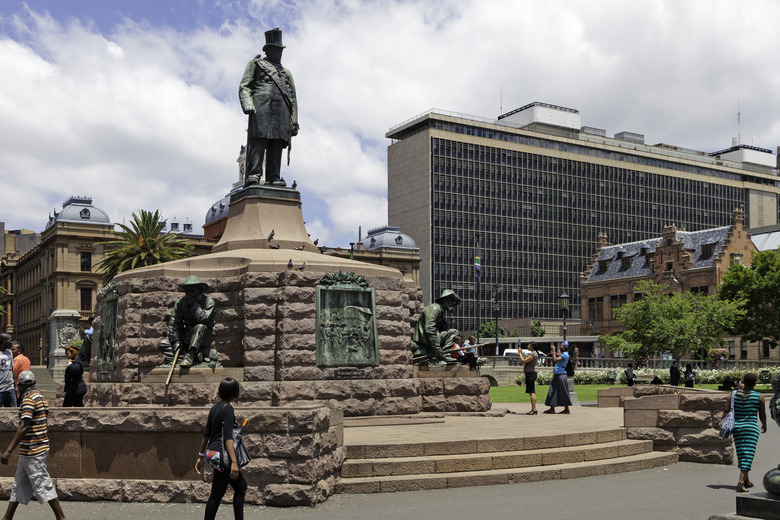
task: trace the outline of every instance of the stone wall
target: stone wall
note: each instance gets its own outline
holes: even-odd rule
[[[316,288],[325,272],[291,271],[251,272],[216,278],[200,278],[210,286],[209,294],[216,303],[216,345],[224,370],[217,369],[212,375],[198,373],[198,369],[176,369],[171,386],[166,387],[157,366],[163,361],[156,344],[168,334],[167,325],[173,304],[183,293],[179,292],[180,278],[167,276],[137,277],[122,275],[116,279],[120,296],[118,305],[116,367],[112,372],[90,371],[90,391],[85,398],[86,406],[205,405],[213,398],[217,381],[228,374],[241,382],[242,401],[260,406],[297,406],[302,403],[327,405],[339,408],[350,416],[417,413],[423,411],[484,411],[490,408],[487,386],[467,372],[461,374],[463,381],[429,382],[422,388],[412,365],[412,326],[422,308],[420,291],[399,275],[367,275],[366,279],[375,293],[379,359],[379,366],[362,368],[363,376],[341,378],[335,369],[316,366]],[[97,353],[98,339],[93,341],[93,358]],[[467,392],[459,399],[453,392]]]
[[[137,502],[206,502],[211,486],[195,473],[194,466],[208,412],[207,407],[137,408],[119,409],[80,408],[52,408],[49,418],[49,434],[51,445],[48,467],[62,498],[74,500],[99,500]],[[344,458],[342,412],[322,406],[247,408],[237,404],[236,416],[250,418],[243,437],[253,460],[241,470],[249,484],[246,499],[248,503],[281,506],[313,505],[327,499],[334,491]],[[18,411],[0,410],[0,445],[8,445],[18,426]],[[17,449],[8,466],[0,466],[0,497],[8,499],[19,454]]]
[[[676,451],[680,461],[723,464],[732,464],[734,460],[734,450],[731,439],[725,440],[719,436],[719,423],[729,404],[729,394],[724,392],[659,385],[624,387],[599,391],[599,407],[616,400],[624,407],[624,425],[627,430],[627,437],[631,439],[652,440],[654,451]]]

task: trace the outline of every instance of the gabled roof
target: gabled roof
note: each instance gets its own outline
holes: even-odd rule
[[[651,266],[648,260],[648,255],[655,254],[657,247],[662,243],[663,237],[659,237],[646,240],[603,247],[600,251],[587,278],[588,282],[625,278],[647,276],[651,274]],[[692,232],[676,231],[676,239],[683,242],[684,249],[689,252],[691,260],[690,268],[712,267],[714,258],[722,249],[727,238],[730,226]],[[711,245],[712,252],[708,255],[703,254],[702,248],[707,245]],[[600,266],[601,262],[606,262],[606,270],[600,273]],[[623,258],[627,258],[629,262],[623,262]]]

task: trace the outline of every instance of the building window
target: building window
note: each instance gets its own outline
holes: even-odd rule
[[[731,253],[730,256],[730,265],[741,264],[743,263],[743,255],[738,253]]]
[[[699,287],[691,287],[690,292],[694,294],[708,295],[709,291],[709,287],[707,286],[701,286]]]
[[[92,268],[92,253],[88,252],[82,252],[80,255],[80,261],[81,271],[85,272],[89,272]]]
[[[612,313],[612,319],[615,319],[615,310],[619,308],[627,303],[627,295],[623,294],[621,295],[612,295],[610,298],[610,306]]]
[[[81,310],[84,311],[91,311],[93,306],[92,303],[92,288],[80,288]]]
[[[598,271],[599,273],[603,273],[607,271],[608,264],[608,260],[600,260],[599,262]]]
[[[588,307],[589,319],[595,321],[603,321],[603,297],[599,297],[595,298],[589,298],[588,303]]]
[[[631,257],[623,257],[621,260],[621,270],[624,271],[629,269],[631,265]]]
[[[729,359],[732,360],[736,359],[736,346],[735,341],[729,341]]]
[[[702,246],[701,258],[703,259],[708,259],[712,257],[713,253],[713,244],[705,244],[703,245]]]
[[[762,345],[763,353],[762,351],[762,356],[765,360],[766,359],[770,357],[770,349],[769,340],[763,340]]]
[[[741,344],[740,359],[747,359],[748,355],[748,342],[742,339]]]

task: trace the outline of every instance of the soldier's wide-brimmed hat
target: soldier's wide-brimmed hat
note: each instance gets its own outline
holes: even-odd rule
[[[263,51],[267,50],[268,47],[276,47],[282,49],[286,48],[282,43],[282,32],[278,27],[271,30],[265,32],[266,43],[263,48]]]
[[[447,289],[442,292],[440,297],[436,298],[435,302],[439,302],[448,299],[452,299],[456,305],[461,303],[461,298],[452,290]]]
[[[200,281],[199,277],[195,275],[188,275],[185,280],[181,285],[182,290],[188,287],[199,287],[203,291],[208,290],[208,285],[205,283]]]

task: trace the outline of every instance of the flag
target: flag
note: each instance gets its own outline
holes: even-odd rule
[[[477,242],[475,257],[474,263],[475,277],[478,284],[482,283],[481,282],[481,269],[480,260],[479,243]]]

